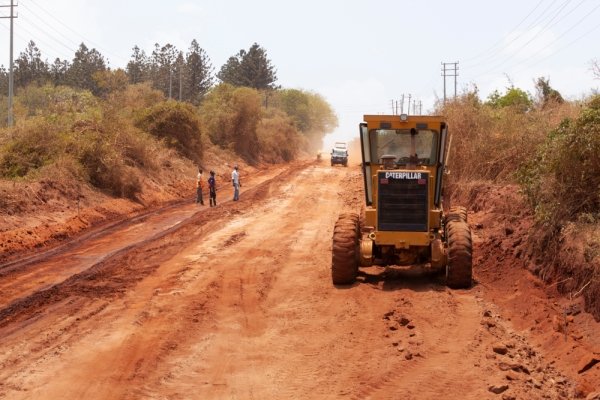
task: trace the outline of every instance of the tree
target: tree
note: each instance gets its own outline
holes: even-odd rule
[[[201,113],[211,141],[223,148],[230,148],[248,162],[252,163],[258,160],[260,151],[257,133],[257,127],[261,117],[261,98],[259,92],[253,89],[244,87],[237,87],[227,84],[220,84],[210,91],[202,105]]]
[[[564,103],[564,99],[558,91],[554,89],[550,86],[549,78],[540,77],[535,81],[535,85],[537,93],[538,98],[541,103],[542,108],[544,108],[551,104],[560,104]]]
[[[4,65],[0,65],[0,95],[6,95],[8,92],[8,72]]]
[[[521,112],[525,112],[529,110],[532,104],[531,98],[529,94],[521,89],[511,86],[503,96],[496,90],[488,96],[487,104],[494,108],[512,107]]]
[[[141,50],[137,45],[133,47],[133,53],[131,59],[128,63],[126,67],[126,71],[129,78],[130,83],[136,84],[142,82],[148,78],[149,62],[148,58],[143,50]]]
[[[154,87],[162,91],[166,96],[173,95],[174,84],[178,81],[174,81],[173,72],[174,65],[178,56],[178,52],[175,46],[168,43],[162,47],[156,42],[154,51],[152,52],[150,68],[150,75]]]
[[[71,86],[89,90],[98,95],[99,90],[93,77],[94,73],[101,71],[105,71],[107,69],[104,57],[95,49],[88,49],[83,42],[76,52],[72,64],[71,64],[67,73],[67,83]]]
[[[49,70],[50,80],[55,86],[66,84],[67,74],[69,70],[70,66],[69,62],[66,60],[60,60],[60,58],[56,58],[53,64],[49,66]]]
[[[275,91],[272,102],[273,106],[282,110],[288,115],[293,122],[295,128],[300,132],[308,139],[307,143],[310,147],[311,151],[320,148],[322,139],[325,134],[332,131],[338,124],[337,117],[329,104],[318,94],[295,89],[286,89]]]
[[[237,86],[242,86],[241,82],[240,71],[240,60],[245,54],[245,50],[240,50],[240,52],[235,56],[230,57],[224,65],[222,66],[220,71],[216,76],[224,83]]]
[[[195,39],[192,41],[185,58],[184,79],[184,99],[196,105],[198,105],[213,85],[214,81],[213,76],[213,68],[209,58],[205,51],[199,45]]]
[[[15,61],[15,71],[14,69],[15,86],[22,87],[34,82],[41,84],[48,79],[49,67],[47,63],[41,59],[41,53],[39,49],[32,40],[30,41],[25,49]]]
[[[298,131],[305,132],[309,131],[311,128],[311,123],[309,109],[309,100],[307,95],[303,91],[296,89],[285,89],[278,92],[275,99],[277,105],[291,118],[294,123],[294,125]]]
[[[185,64],[184,56],[182,51],[179,52],[173,66],[172,71],[172,83],[173,87],[172,92],[172,97],[180,101],[184,101],[183,93],[184,87],[183,85]]]
[[[276,89],[275,83],[277,79],[275,70],[267,56],[266,51],[255,42],[247,52],[243,49],[236,55],[229,58],[227,62],[223,65],[217,77],[223,82],[231,84],[235,86],[243,86],[261,90],[268,89]]]

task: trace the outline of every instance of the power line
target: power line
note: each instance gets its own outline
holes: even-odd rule
[[[569,47],[584,37],[588,35],[599,28],[600,28],[600,24],[598,24],[592,28],[565,45],[561,47],[554,52],[538,60],[534,63],[529,65],[528,67],[532,67],[549,58],[557,54],[563,50]],[[562,36],[578,26],[575,24],[565,32],[561,35]],[[593,9],[592,12],[596,10],[600,5],[599,5]],[[517,71],[518,72],[522,71],[526,68],[523,68]],[[587,18],[588,14],[583,19]],[[517,64],[517,66],[521,64]]]
[[[600,8],[600,4],[598,4],[588,12],[580,19],[569,27],[566,31],[559,35],[556,41],[563,37],[568,33],[577,27],[579,27],[582,22],[589,17],[599,8]],[[549,47],[547,45],[540,49],[539,49],[533,54],[524,60],[512,65],[513,68],[521,65],[526,63],[532,59],[543,51]],[[481,75],[487,74],[493,71],[499,67],[505,64],[507,62],[503,62],[489,69]],[[544,60],[553,55],[557,53],[558,51],[542,59]],[[574,42],[578,40],[585,35],[583,35],[574,41]],[[540,62],[538,61],[532,65],[535,65]],[[581,3],[581,2],[575,7],[577,8]],[[565,48],[566,47],[562,47],[559,51]],[[595,28],[591,30],[592,32]]]
[[[537,23],[545,23],[538,32],[523,45],[518,50],[522,49],[530,43],[546,30],[553,27],[579,7],[585,0],[581,0],[579,4],[575,6],[572,10],[565,14],[557,21],[553,24],[552,22],[560,13],[572,0],[567,0],[559,5],[557,9],[552,10],[552,6],[558,1],[555,0],[547,7],[524,29],[522,33],[514,35],[515,36],[502,46],[502,49],[509,49],[512,44],[525,37]],[[463,69],[470,70],[482,65],[490,64],[495,59],[501,60],[499,64],[497,63],[495,67],[502,65],[514,58],[518,52],[514,52],[514,55],[502,55],[502,51],[499,51],[486,57],[480,61],[474,64],[465,66]]]
[[[41,35],[39,34],[35,34],[27,29],[23,25],[19,25],[19,30],[29,34],[29,38],[15,31],[15,36],[23,41],[26,47],[30,41],[34,41],[36,45],[42,45],[40,47],[54,51],[57,55],[62,56],[66,59],[72,58],[74,50],[71,48],[61,43],[69,52],[65,54],[64,50],[60,50],[46,42],[45,39],[40,39]],[[8,30],[9,28],[0,23],[0,26]],[[26,21],[23,14],[20,16],[23,21]]]
[[[43,35],[33,33],[33,32],[21,25],[19,29],[30,35],[28,39],[24,37],[19,35],[19,37],[29,43],[29,41],[33,41],[37,44],[43,44],[43,46],[54,51],[56,53],[63,56],[66,54],[63,50],[59,50],[55,47],[51,45],[44,39],[40,39]],[[59,41],[54,41],[65,49],[69,51],[67,58],[71,58],[73,57],[72,53],[74,53],[74,49],[71,47]],[[52,39],[52,37],[48,35],[44,35],[43,38],[47,37]]]
[[[475,56],[470,58],[465,59],[464,62],[469,62],[478,58],[494,49],[503,42],[503,39],[500,39],[487,49]],[[508,32],[515,32],[523,22],[533,14],[538,7],[542,4],[544,0],[540,0],[536,6],[513,28]],[[558,0],[553,0],[556,1]]]
[[[57,22],[65,28],[84,40],[86,42],[100,50],[106,54],[114,57],[122,61],[128,62],[128,59],[108,51],[92,41],[86,38],[78,32],[74,30],[57,18],[34,0],[28,0],[38,8]]]
[[[548,21],[546,25],[544,26],[535,34],[528,40],[514,51],[514,54],[517,54],[526,47],[532,42],[543,32],[548,28],[550,23],[555,19],[564,8],[567,4],[569,0],[568,0],[558,9],[552,18]],[[498,68],[503,65],[510,61],[510,58],[506,58],[501,62],[494,67],[491,68],[491,70]],[[555,23],[559,22],[571,13],[566,13]],[[578,4],[581,5],[583,1]]]
[[[73,45],[78,48],[79,44],[79,43],[73,40],[64,34],[46,21],[46,19],[42,18],[24,3],[22,5],[25,9],[29,11],[30,14],[37,18],[41,23],[45,25],[51,29],[67,41],[72,43],[70,44],[72,45],[68,45],[69,47]],[[58,42],[63,43],[63,42],[53,38],[54,40]],[[38,25],[37,27],[39,29],[40,29]]]

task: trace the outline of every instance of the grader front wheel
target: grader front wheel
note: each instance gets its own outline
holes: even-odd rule
[[[332,280],[333,284],[350,284],[355,281],[358,271],[358,250],[359,228],[359,218],[357,214],[353,213],[346,213],[340,215],[335,225],[333,236],[332,251]]]
[[[467,222],[467,210],[465,207],[461,206],[455,206],[451,208],[450,208],[449,212],[446,215],[445,222],[448,223],[451,221],[459,220],[460,221]]]
[[[449,221],[446,227],[448,240],[448,261],[446,271],[446,281],[448,287],[455,288],[469,288],[472,283],[472,245],[471,232],[467,223],[459,219],[454,219]]]

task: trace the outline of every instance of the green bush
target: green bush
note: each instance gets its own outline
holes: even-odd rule
[[[600,96],[595,96],[577,117],[564,119],[558,127],[550,132],[532,160],[522,166],[518,174],[519,180],[540,221],[558,225],[575,220],[582,214],[595,214],[600,212],[600,136]]]
[[[283,111],[290,117],[294,124],[295,129],[305,137],[302,145],[304,149],[313,152],[322,147],[322,140],[325,134],[334,130],[338,125],[337,117],[330,105],[323,97],[316,93],[295,89],[283,89],[275,92],[269,96],[271,106],[279,109]]]

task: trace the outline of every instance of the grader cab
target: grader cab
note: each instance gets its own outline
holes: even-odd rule
[[[366,206],[364,215],[359,217],[358,213],[345,213],[340,215],[334,228],[332,254],[332,280],[334,284],[349,284],[356,280],[360,268],[374,265],[408,267],[417,267],[435,272],[445,272],[447,286],[454,288],[471,287],[472,275],[472,249],[471,232],[467,222],[467,210],[463,207],[455,207],[444,213],[442,201],[443,180],[449,141],[448,127],[442,116],[411,116],[403,115],[364,115],[364,122],[360,124],[360,135]]]

